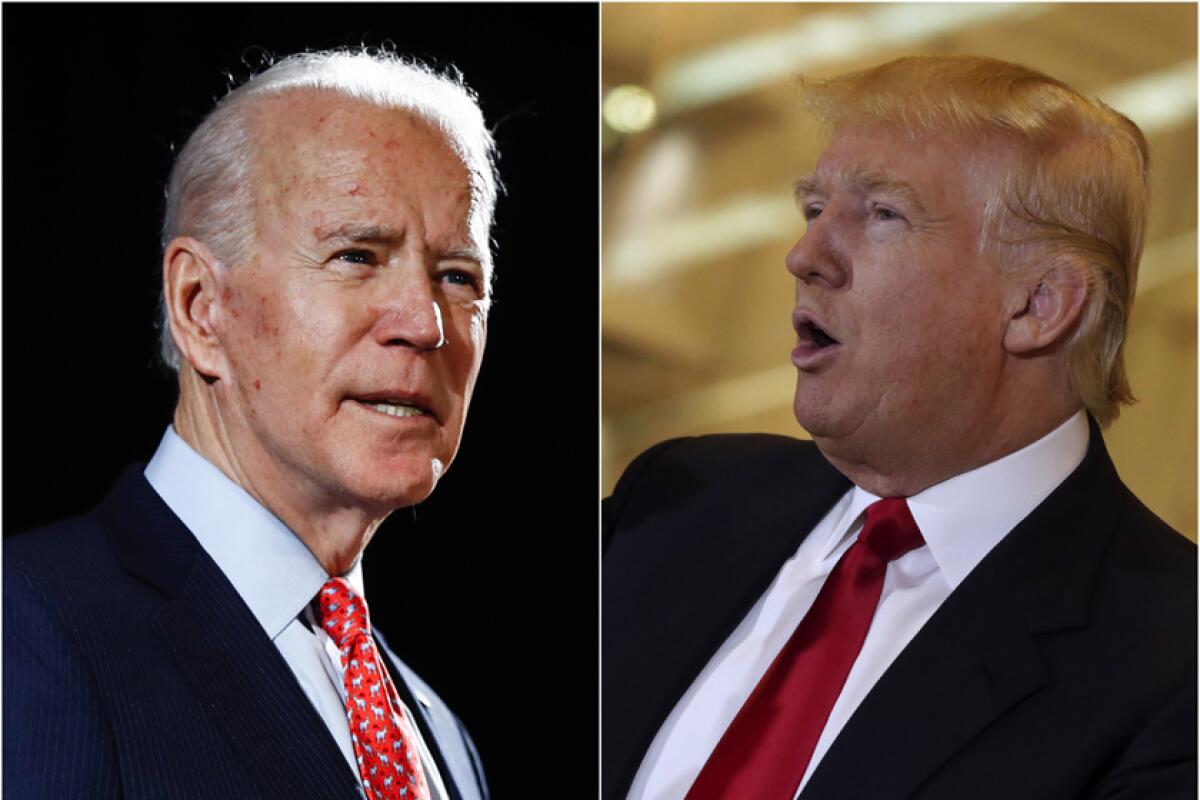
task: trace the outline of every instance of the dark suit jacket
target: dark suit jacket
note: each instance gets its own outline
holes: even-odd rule
[[[1150,513],[1120,482],[1094,424],[1088,454],[1078,469],[999,544],[957,588],[875,685],[815,770],[801,797],[805,800],[969,799],[1186,798],[1195,797],[1196,584],[1195,547]],[[675,440],[650,449],[631,465],[604,506],[605,543],[602,585],[602,796],[622,799],[657,730],[695,677],[772,581],[799,543],[850,486],[809,443],[759,434]]]
[[[282,657],[225,576],[134,467],[92,514],[7,540],[4,549],[4,688],[3,773],[5,798],[358,798],[357,778]],[[459,800],[478,800],[487,796],[482,770],[472,743],[454,714],[381,642],[399,692],[433,752],[450,795]]]

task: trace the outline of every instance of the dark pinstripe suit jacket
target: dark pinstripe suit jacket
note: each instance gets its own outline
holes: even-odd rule
[[[284,660],[222,572],[134,467],[92,514],[8,539],[4,548],[3,788],[5,798],[358,798],[357,779]],[[381,641],[398,688],[431,748],[451,796],[460,800],[487,798],[483,773],[472,743],[457,718]]]

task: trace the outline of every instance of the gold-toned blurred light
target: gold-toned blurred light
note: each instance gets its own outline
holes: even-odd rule
[[[688,56],[662,69],[653,84],[664,116],[717,102],[830,63],[849,61],[876,51],[900,51],[933,41],[957,31],[1002,19],[1010,21],[1046,13],[1055,7],[1046,3],[959,3],[889,3],[867,6],[849,13],[841,10],[807,15],[791,26],[731,40]]]
[[[654,123],[657,111],[656,103],[652,94],[644,88],[636,85],[624,85],[612,89],[604,99],[602,110],[605,121],[612,128],[623,133],[634,133],[646,130]]]

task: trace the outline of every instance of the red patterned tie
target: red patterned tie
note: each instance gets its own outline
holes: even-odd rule
[[[319,594],[322,626],[340,649],[352,743],[368,800],[428,800],[430,792],[419,761],[414,730],[405,715],[394,686],[372,640],[367,609],[364,601],[355,594],[346,580],[334,577],[324,584]]]
[[[793,800],[825,724],[863,644],[880,597],[888,563],[923,544],[922,536],[903,498],[888,498],[873,503],[867,510],[867,520],[855,543],[844,553],[824,583],[814,603],[725,732],[686,796],[686,800],[729,800],[742,797],[758,800]]]

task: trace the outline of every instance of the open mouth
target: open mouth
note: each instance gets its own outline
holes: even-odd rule
[[[423,416],[429,413],[424,409],[404,404],[396,403],[375,403],[366,405],[374,410],[391,416],[400,417],[406,417]]]
[[[424,417],[434,417],[433,412],[427,407],[411,399],[404,398],[370,397],[371,398],[353,397],[353,401],[375,412],[388,416],[401,418]]]
[[[813,321],[805,319],[799,322],[796,328],[799,340],[799,344],[808,346],[819,350],[841,343],[831,336]]]
[[[840,351],[842,343],[818,323],[813,314],[807,311],[797,310],[793,315],[793,326],[797,334],[797,343],[792,353],[792,361],[795,366],[805,372],[816,372],[828,366]]]

